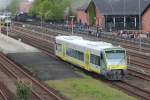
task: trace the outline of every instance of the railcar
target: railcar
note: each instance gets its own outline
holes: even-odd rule
[[[15,16],[14,20],[16,21],[25,22],[32,22],[33,21],[33,17],[29,16],[28,13],[19,13]]]
[[[8,26],[6,25],[10,26],[11,22],[11,17],[10,16],[0,15],[0,21],[1,27]]]
[[[108,80],[121,80],[126,76],[127,72],[127,58],[126,51],[124,48],[117,46],[112,45],[112,44],[101,41],[98,42],[86,40],[81,37],[77,36],[56,36],[55,41],[55,55],[62,59],[63,60],[69,62],[82,68],[86,70],[94,72],[98,74],[104,75]]]

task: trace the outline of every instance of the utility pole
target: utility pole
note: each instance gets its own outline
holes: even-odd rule
[[[69,17],[73,19],[71,19],[72,31],[72,36],[74,34],[73,29],[74,31],[74,22],[73,24],[75,16],[71,16]]]
[[[43,27],[42,24],[43,26],[42,18],[42,14],[41,16],[41,31]],[[44,31],[42,34],[42,37],[43,39],[43,35]]]
[[[1,24],[2,22],[0,17],[0,36],[2,34],[1,31]]]
[[[140,0],[139,1],[139,49],[141,52],[141,5],[140,2],[141,4]]]
[[[6,20],[7,30],[7,38],[8,36],[8,22]],[[7,18],[7,20],[8,20],[8,19]]]
[[[41,16],[41,29],[42,27],[42,14]]]
[[[42,15],[43,17],[42,13],[40,13],[41,23],[40,28],[41,26],[41,31],[43,27],[43,19]],[[41,36],[42,34],[41,38],[45,37],[43,36],[44,32],[42,32]]]

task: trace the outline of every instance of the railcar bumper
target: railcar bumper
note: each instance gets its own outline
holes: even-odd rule
[[[124,79],[127,74],[127,70],[112,70],[108,71],[103,71],[102,74],[109,80],[120,80]]]

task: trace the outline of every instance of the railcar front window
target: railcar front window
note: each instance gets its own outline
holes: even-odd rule
[[[126,64],[125,57],[125,51],[121,50],[115,50],[111,51],[106,51],[106,58],[108,62],[107,61],[108,65],[125,65]]]

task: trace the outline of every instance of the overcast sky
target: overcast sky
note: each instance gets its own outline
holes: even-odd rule
[[[35,0],[29,0],[27,1],[33,2]]]
[[[0,0],[0,9],[4,9],[7,5],[8,6],[11,0]]]
[[[0,10],[3,9],[4,9],[10,4],[11,0],[0,0]],[[29,0],[27,1],[33,2],[35,0]]]

